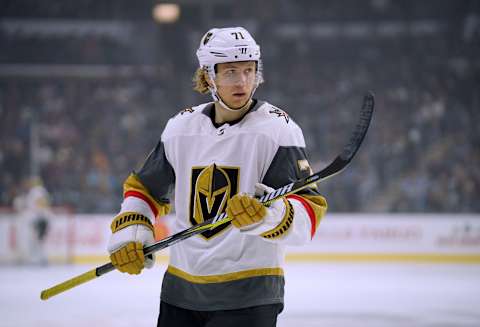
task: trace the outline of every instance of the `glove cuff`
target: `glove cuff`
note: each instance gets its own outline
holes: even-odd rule
[[[283,236],[290,228],[293,222],[294,216],[294,211],[293,207],[289,201],[285,198],[281,200],[283,200],[285,206],[284,213],[283,217],[281,221],[276,227],[261,234],[259,235],[262,237],[269,239],[274,239]]]
[[[152,223],[148,217],[138,213],[134,212],[123,212],[114,218],[111,224],[111,228],[112,234],[126,227],[133,225],[139,225],[137,224],[143,225],[150,229],[154,233],[154,228]]]
[[[283,198],[273,202],[267,210],[267,216],[260,222],[250,227],[240,229],[241,232],[246,234],[260,236],[269,239],[274,239],[283,235],[287,232],[292,224],[293,220],[294,211],[290,202],[285,198]]]

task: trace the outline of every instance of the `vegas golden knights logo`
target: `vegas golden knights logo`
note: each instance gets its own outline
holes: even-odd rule
[[[189,212],[189,218],[192,225],[198,224],[219,214],[225,212],[228,200],[238,192],[239,182],[239,167],[234,167],[218,166],[214,164],[207,167],[192,167],[191,190]],[[206,231],[200,234],[205,238],[209,239],[229,227],[230,223],[219,226],[212,230]]]

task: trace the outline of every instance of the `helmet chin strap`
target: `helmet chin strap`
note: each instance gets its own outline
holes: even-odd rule
[[[212,97],[214,101],[219,103],[222,107],[228,111],[233,112],[238,112],[243,110],[250,105],[251,101],[252,98],[258,86],[258,84],[255,86],[251,93],[249,98],[245,104],[242,107],[238,108],[232,108],[227,105],[220,96],[217,91],[217,88],[215,83],[212,78],[211,82],[213,86],[214,87],[209,87]]]

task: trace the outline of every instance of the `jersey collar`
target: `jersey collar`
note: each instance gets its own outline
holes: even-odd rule
[[[238,123],[243,120],[244,117],[248,114],[257,110],[264,104],[264,101],[261,101],[256,99],[252,99],[253,101],[249,110],[240,118],[236,120],[227,122],[231,126],[232,126]],[[211,103],[207,104],[203,110],[202,109],[202,113],[211,119],[211,121],[215,128],[218,128],[224,124],[219,124],[215,123],[215,113],[214,106],[215,106],[214,102]]]

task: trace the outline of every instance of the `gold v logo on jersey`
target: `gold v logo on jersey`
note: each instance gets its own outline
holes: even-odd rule
[[[239,167],[219,166],[214,164],[207,167],[193,167],[191,178],[191,190],[189,212],[189,216],[190,222],[194,225],[201,223],[206,220],[214,217],[218,214],[225,212],[228,200],[238,192],[239,182]],[[230,223],[219,226],[211,230],[206,231],[200,234],[206,239],[209,239],[227,228]]]

